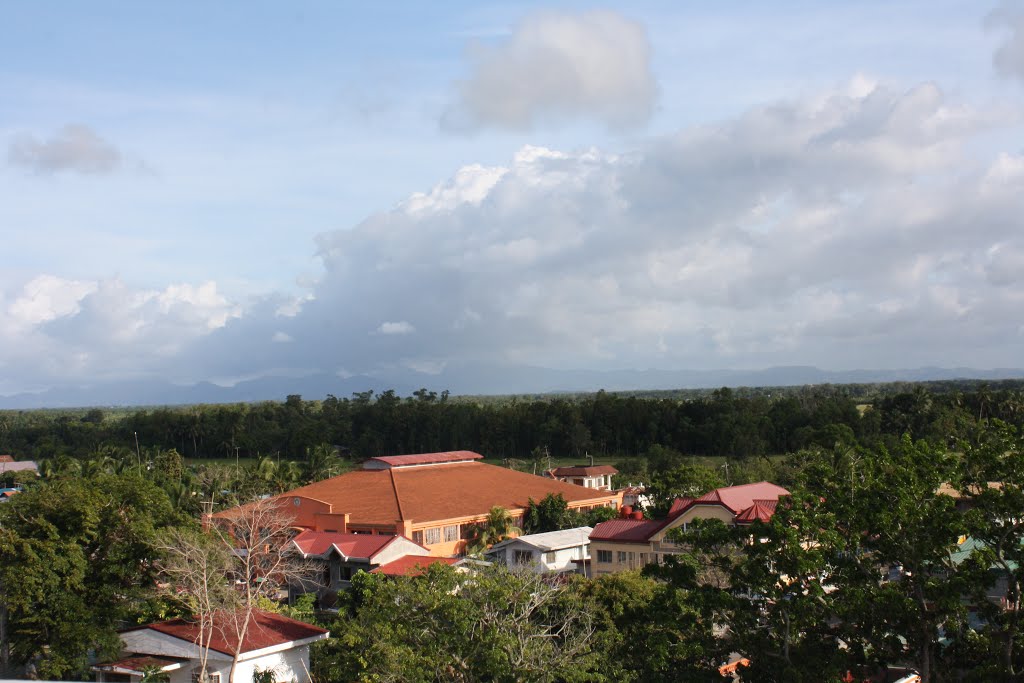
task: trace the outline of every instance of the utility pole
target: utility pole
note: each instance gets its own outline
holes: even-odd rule
[[[729,464],[726,460],[726,462],[722,467],[725,471],[725,476],[727,485],[731,485],[731,481],[729,477]]]
[[[137,452],[139,472],[141,475],[142,469],[141,452],[139,447],[139,443],[137,435],[137,431],[133,432]]]

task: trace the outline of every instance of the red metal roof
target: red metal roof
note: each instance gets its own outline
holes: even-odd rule
[[[482,459],[482,455],[471,451],[464,450],[458,451],[390,456],[381,456],[368,459],[371,461],[383,463],[391,467],[396,467],[433,464]]]
[[[259,611],[253,613],[241,650],[244,653],[317,636],[326,636],[329,632],[321,628],[274,613]],[[216,620],[216,624],[209,636],[211,649],[229,655],[234,655],[239,645],[238,629],[234,619],[227,614]],[[193,643],[198,643],[200,628],[198,622],[181,619],[175,619],[168,621],[155,623],[129,630],[149,629]]]
[[[321,532],[310,530],[304,530],[295,537],[293,541],[304,555],[323,555],[333,548],[348,558],[364,558],[371,559],[399,536],[343,533],[335,532]]]
[[[377,573],[392,576],[418,576],[424,574],[430,565],[438,563],[453,565],[460,561],[459,558],[450,558],[406,555],[373,569],[370,573]]]
[[[666,518],[662,520],[637,520],[617,519],[599,523],[589,537],[593,540],[603,540],[619,542],[647,542],[657,532],[691,508],[698,505],[721,505],[730,510],[735,516],[734,521],[740,524],[749,524],[755,520],[768,521],[775,512],[779,496],[790,495],[787,489],[768,482],[757,483],[716,489],[695,499],[681,498],[674,501]]]
[[[781,496],[789,496],[789,490],[766,481],[749,484],[718,488],[707,493],[691,502],[687,507],[707,503],[720,503],[736,514],[753,505],[755,500],[777,500]]]
[[[554,476],[597,476],[609,474],[613,475],[618,473],[617,469],[608,465],[596,465],[592,466],[584,465],[579,465],[575,466],[570,466],[554,468],[549,472]]]
[[[770,520],[776,509],[778,504],[778,499],[773,500],[755,500],[753,504],[736,515],[734,522],[741,524],[751,523],[756,520],[766,522]]]
[[[617,542],[647,542],[651,536],[667,524],[669,520],[649,520],[615,519],[599,523],[590,535],[590,540],[613,540]]]

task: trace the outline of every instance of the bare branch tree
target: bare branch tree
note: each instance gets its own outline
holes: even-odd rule
[[[205,534],[170,532],[165,536],[162,550],[166,559],[161,566],[163,574],[171,585],[172,593],[190,610],[200,626],[200,649],[205,652],[200,668],[205,674],[210,635],[216,628],[235,644],[228,683],[232,683],[245,641],[254,625],[254,615],[264,600],[277,600],[292,585],[311,586],[317,573],[316,565],[302,558],[292,543],[294,518],[279,499],[265,499],[234,508],[219,515]]]

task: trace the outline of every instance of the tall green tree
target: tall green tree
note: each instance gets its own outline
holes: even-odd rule
[[[61,478],[29,490],[0,507],[0,601],[7,607],[12,661],[17,664],[33,663],[41,677],[54,678],[85,674],[89,650],[112,656],[120,649],[115,628],[145,612],[157,574],[152,564],[156,529],[184,522],[174,512],[165,493],[154,484],[135,475],[100,474],[90,478]]]

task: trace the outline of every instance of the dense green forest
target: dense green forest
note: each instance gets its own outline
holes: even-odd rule
[[[140,453],[144,449],[175,450],[186,458],[256,458],[273,455],[277,460],[303,461],[314,447],[327,443],[354,459],[391,454],[468,449],[492,458],[529,459],[538,447],[561,457],[627,458],[642,455],[657,445],[688,455],[720,456],[738,460],[792,452],[814,445],[891,443],[905,433],[935,443],[949,443],[968,434],[977,421],[995,417],[1014,425],[1024,420],[1024,396],[1017,381],[995,386],[946,382],[897,392],[906,386],[831,385],[814,387],[731,390],[726,388],[686,398],[674,392],[660,392],[647,397],[601,392],[586,395],[476,400],[421,390],[405,399],[390,391],[311,401],[292,395],[283,402],[177,407],[130,410],[30,411],[0,411],[0,450],[23,458],[90,457],[103,448]]]
[[[0,616],[7,615],[10,663],[53,678],[81,678],[89,655],[117,650],[116,628],[177,614],[158,588],[159,530],[194,530],[204,501],[220,508],[340,473],[369,454],[464,448],[535,463],[545,450],[578,457],[588,452],[613,460],[625,476],[646,482],[656,518],[679,496],[696,495],[723,484],[768,479],[787,485],[793,496],[749,544],[750,529],[696,524],[673,540],[686,549],[677,561],[636,573],[547,585],[497,569],[473,580],[443,570],[408,584],[363,575],[336,617],[321,615],[335,636],[318,650],[313,664],[319,681],[356,680],[719,680],[716,667],[737,651],[752,659],[744,681],[842,681],[847,670],[866,676],[894,663],[929,671],[926,680],[1020,681],[1024,664],[1024,523],[1024,395],[1017,388],[984,386],[853,395],[840,386],[753,393],[720,390],[690,399],[600,394],[478,402],[421,392],[410,398],[366,393],[343,399],[160,409],[4,412],[0,450],[41,460],[40,476],[16,474],[25,491],[0,508]],[[555,500],[543,500],[527,514],[526,527],[538,532],[580,524]],[[973,509],[961,514],[953,498],[935,493],[944,483],[973,493]],[[722,457],[729,468],[713,467],[694,455]],[[221,462],[188,463],[182,453]]]

